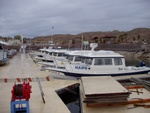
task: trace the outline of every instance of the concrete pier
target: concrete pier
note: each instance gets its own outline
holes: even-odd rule
[[[32,91],[30,101],[29,99],[30,105],[30,113],[70,113],[70,112],[66,106],[60,98],[55,91],[68,86],[69,85],[79,82],[75,80],[69,80],[53,79],[53,77],[51,76],[49,71],[40,71],[40,66],[39,66],[33,62],[31,58],[28,54],[24,54],[18,53],[18,54],[11,59],[10,58],[9,64],[0,67],[0,109],[0,113],[10,113],[10,107],[11,95],[11,91],[15,81],[17,82],[15,83],[22,83],[22,78],[29,78],[34,80],[31,82],[30,83],[32,87]],[[40,91],[38,81],[37,83],[35,77],[39,77],[41,79],[41,83],[44,94],[45,104],[43,102]],[[47,81],[50,80],[45,77],[49,77],[51,81]]]

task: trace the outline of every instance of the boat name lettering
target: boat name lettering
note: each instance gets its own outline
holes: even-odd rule
[[[87,67],[85,66],[75,66],[75,69],[83,69],[87,70]]]

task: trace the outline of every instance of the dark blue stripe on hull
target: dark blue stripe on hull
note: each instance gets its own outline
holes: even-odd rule
[[[135,72],[133,73],[129,73],[115,74],[79,74],[66,72],[62,72],[67,76],[77,77],[88,76],[124,76],[133,75],[144,74],[148,74],[146,73],[150,72],[150,70],[146,70],[148,71]]]

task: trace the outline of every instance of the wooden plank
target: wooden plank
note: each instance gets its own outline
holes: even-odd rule
[[[98,97],[103,98],[108,97],[121,96],[122,95],[123,96],[127,96],[128,97],[129,96],[129,92],[125,93],[113,93],[101,94],[97,94],[85,95],[85,98],[89,98]]]
[[[118,82],[113,78],[110,76],[101,76],[99,77],[83,77],[81,78],[84,90],[84,94],[87,96],[95,95],[104,94],[121,94],[125,93],[127,94],[130,92],[125,88]]]
[[[127,95],[121,94],[123,95],[106,95],[92,96],[88,96],[83,99],[101,99],[99,98],[104,99],[118,98],[123,98],[123,97],[127,98],[129,96]]]
[[[150,98],[146,99],[140,99],[130,100],[126,102],[121,102],[107,103],[87,103],[87,107],[98,107],[111,106],[118,106],[131,104],[144,103],[149,103],[150,102]]]
[[[129,101],[125,98],[120,98],[122,99],[110,99],[106,100],[96,99],[97,100],[93,99],[89,99],[91,100],[87,99],[82,102],[87,103],[100,103],[98,104],[102,103],[100,104],[109,103],[114,103],[121,102],[125,102]]]
[[[144,88],[144,86],[142,85],[138,85],[134,86],[125,86],[125,88],[129,89],[133,89]]]

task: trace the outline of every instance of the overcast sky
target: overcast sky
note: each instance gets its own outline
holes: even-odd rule
[[[58,34],[76,34],[84,32],[93,31],[110,31],[115,30],[126,31],[131,30],[138,27],[143,27],[150,28],[150,0],[0,0],[0,36],[10,36],[12,37],[16,35],[24,35],[24,37],[29,37],[42,36]]]

